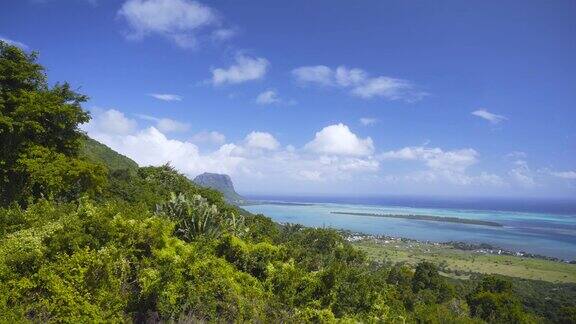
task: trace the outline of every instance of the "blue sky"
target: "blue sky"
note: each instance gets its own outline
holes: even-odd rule
[[[573,197],[576,192],[576,7],[575,1],[348,1],[292,1],[90,0],[5,1],[0,6],[0,37],[29,50],[38,50],[52,82],[67,81],[92,98],[85,106],[95,119],[84,127],[88,134],[145,165],[169,162],[190,177],[205,171],[229,173],[241,192],[276,194],[401,194],[554,197]]]

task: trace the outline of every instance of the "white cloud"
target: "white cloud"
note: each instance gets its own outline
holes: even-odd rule
[[[193,135],[191,139],[191,142],[201,144],[208,144],[221,145],[225,143],[226,139],[225,135],[222,134],[216,131],[204,131]]]
[[[260,132],[254,131],[246,136],[245,141],[247,147],[250,148],[270,150],[275,150],[280,146],[279,142],[275,139],[273,135],[265,132]]]
[[[406,147],[396,151],[389,151],[381,154],[379,158],[384,159],[416,160],[423,161],[430,168],[436,170],[448,170],[458,172],[463,172],[470,166],[477,162],[478,153],[473,149],[469,148],[450,151],[445,151],[440,148],[416,147]]]
[[[182,97],[178,95],[172,94],[166,94],[152,93],[148,95],[156,99],[164,101],[181,101],[182,99]]]
[[[363,84],[356,86],[352,91],[353,94],[359,97],[367,99],[375,97],[383,97],[390,100],[398,100],[402,99],[408,101],[416,101],[421,99],[425,94],[421,92],[414,92],[414,87],[410,82],[405,80],[386,77],[379,77],[366,80]]]
[[[16,41],[11,39],[0,36],[0,41],[2,41],[8,44],[9,45],[16,46],[24,50],[27,50],[29,47],[25,44],[21,42]]]
[[[511,159],[517,160],[520,159],[524,159],[528,156],[527,155],[525,152],[519,151],[514,151],[507,154],[506,153],[506,158]]]
[[[374,148],[372,139],[369,137],[362,139],[350,131],[349,127],[341,123],[339,124],[331,125],[324,128],[315,134],[315,138],[310,142],[305,145],[306,149],[316,153],[325,154],[343,155],[362,156],[373,154]]]
[[[379,162],[370,156],[363,157],[328,154],[312,154],[308,151],[298,149],[290,145],[282,149],[276,139],[269,133],[255,131],[248,134],[241,143],[236,144],[232,143],[224,144],[212,152],[201,153],[198,147],[191,141],[183,141],[171,139],[156,127],[141,128],[131,127],[129,133],[116,131],[97,121],[106,119],[102,116],[118,115],[118,111],[99,111],[91,122],[84,127],[90,136],[102,142],[115,150],[132,158],[141,165],[160,165],[169,162],[180,171],[192,177],[203,172],[218,172],[231,174],[238,182],[246,181],[252,184],[265,178],[265,184],[273,184],[280,187],[285,184],[337,183],[343,181],[349,181],[353,178],[357,180],[360,175],[378,172]],[[193,141],[214,138],[223,143],[224,136],[216,132],[195,137]]]
[[[175,132],[184,132],[190,130],[190,124],[182,122],[167,118],[158,118],[151,116],[144,115],[138,114],[137,116],[142,119],[152,121],[156,123],[156,128],[162,132],[166,133]]]
[[[514,162],[514,167],[509,171],[509,175],[515,183],[523,187],[534,187],[536,184],[532,171],[525,160],[518,160]]]
[[[365,99],[369,99],[375,97],[381,97],[390,100],[403,100],[409,102],[418,101],[428,94],[419,90],[409,81],[385,76],[369,77],[368,73],[361,69],[355,68],[350,69],[344,66],[340,66],[335,69],[322,65],[317,66],[305,66],[294,69],[291,73],[297,81],[303,84],[313,84],[348,89],[352,95]]]
[[[271,89],[262,92],[256,97],[255,102],[260,105],[292,105],[296,104],[296,101],[289,99],[285,99],[280,97],[277,92],[276,90]]]
[[[167,38],[174,42],[179,46],[185,48],[194,48],[198,42],[198,34],[204,29],[220,25],[220,19],[217,13],[211,8],[203,4],[196,1],[186,0],[127,0],[118,12],[119,16],[125,19],[130,28],[130,33],[127,35],[129,39],[134,39],[139,40],[149,35],[155,34]]]
[[[184,132],[189,130],[190,129],[190,125],[188,123],[184,123],[180,122],[170,119],[166,118],[163,118],[159,120],[158,119],[157,126],[160,131],[167,133],[170,132]]]
[[[134,120],[128,118],[121,112],[115,109],[111,109],[103,111],[99,108],[95,108],[94,111],[96,114],[93,118],[89,124],[84,124],[83,127],[84,130],[90,132],[92,128],[98,129],[100,131],[108,134],[119,135],[125,135],[131,133],[135,131],[138,123]]]
[[[423,162],[427,170],[412,172],[400,178],[407,181],[416,182],[446,182],[460,186],[469,185],[480,185],[501,186],[506,185],[500,176],[492,174],[486,172],[482,172],[478,175],[472,175],[468,173],[468,168],[477,163],[479,154],[476,150],[470,148],[447,151],[440,148],[432,148],[417,146],[415,147],[406,147],[399,150],[385,152],[379,155],[379,159],[384,160],[409,160]]]
[[[264,58],[246,56],[242,54],[238,54],[235,59],[236,63],[228,68],[227,69],[219,68],[212,70],[212,84],[216,85],[229,84],[233,84],[262,79],[265,75],[269,66],[269,62]]]
[[[549,173],[556,177],[572,180],[576,179],[576,171],[553,171]]]
[[[369,157],[359,158],[360,157],[318,155],[297,151],[291,152],[287,150],[281,150],[277,151],[268,151],[272,153],[247,158],[249,168],[261,176],[266,181],[261,184],[270,183],[283,183],[292,185],[318,183],[332,183],[349,182],[353,180],[358,181],[363,175],[372,174],[378,171],[379,167],[379,162]],[[277,186],[275,190],[282,190],[281,186]],[[324,189],[329,191],[332,189],[324,187]],[[310,190],[309,186],[304,189]]]
[[[113,149],[133,159],[141,166],[153,165],[158,166],[169,162],[176,168],[191,177],[203,172],[234,173],[244,158],[237,156],[232,156],[231,152],[235,149],[234,144],[227,144],[208,154],[201,154],[197,146],[190,142],[170,139],[156,127],[138,128],[136,124],[131,124],[130,132],[126,133],[126,127],[120,132],[100,121],[109,120],[109,116],[124,115],[114,110],[109,110],[96,113],[96,117],[83,127],[91,137],[107,145]]]
[[[263,105],[268,105],[282,102],[275,90],[268,90],[259,94],[256,99],[256,103]]]
[[[336,69],[334,77],[337,84],[344,87],[361,85],[363,83],[369,78],[366,72],[360,69],[355,68],[349,69],[343,66],[341,66]]]
[[[473,111],[471,114],[486,120],[493,124],[497,124],[507,119],[505,116],[495,114],[490,112],[485,109],[478,109],[480,110]]]
[[[148,127],[139,119],[140,125],[117,110],[96,110],[92,121],[82,127],[91,137],[132,158],[141,165],[160,165],[169,162],[178,170],[191,177],[203,172],[229,173],[240,187],[263,192],[270,189],[276,192],[335,192],[350,193],[352,189],[364,193],[370,185],[376,192],[385,191],[392,183],[394,190],[404,187],[407,193],[428,186],[434,190],[441,187],[443,193],[450,188],[461,191],[465,187],[474,190],[483,186],[492,190],[507,185],[500,176],[480,171],[476,173],[469,171],[479,162],[479,154],[472,148],[449,150],[422,146],[408,147],[375,155],[372,139],[359,137],[343,124],[331,125],[318,131],[308,144],[298,147],[291,145],[282,146],[270,133],[253,131],[237,142],[226,142],[226,136],[217,132],[203,132],[195,134],[188,141],[171,138],[167,132],[160,129],[158,122],[164,118],[146,119],[154,122],[153,126]],[[400,164],[401,168],[394,168],[395,163]],[[197,145],[203,145],[202,150]]]
[[[362,117],[364,118],[360,118],[360,123],[365,126],[369,126],[377,123],[379,121],[375,118]]]
[[[198,174],[205,171],[231,173],[243,158],[230,156],[230,148],[223,146],[218,150],[210,154],[204,155],[200,154],[197,146],[189,142],[169,139],[162,133],[154,127],[150,127],[135,134],[120,138],[114,138],[109,143],[112,147],[133,158],[141,165],[160,165],[169,162],[175,167],[185,173],[191,175]]]
[[[214,41],[225,41],[232,38],[237,35],[237,31],[234,29],[226,28],[222,28],[216,30],[212,32],[211,37]]]
[[[326,66],[320,65],[318,66],[309,66],[301,67],[297,68],[292,71],[293,76],[300,82],[307,83],[314,83],[322,85],[329,86],[334,85],[334,74],[332,70]]]

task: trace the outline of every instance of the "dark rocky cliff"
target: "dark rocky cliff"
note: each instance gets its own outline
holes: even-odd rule
[[[194,182],[199,185],[205,187],[211,188],[220,191],[228,202],[236,205],[244,203],[245,199],[236,192],[230,176],[225,174],[207,173],[203,173],[194,178]]]

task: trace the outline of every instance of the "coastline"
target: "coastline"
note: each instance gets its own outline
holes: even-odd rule
[[[416,243],[424,245],[437,246],[446,246],[457,250],[480,254],[499,255],[505,255],[526,258],[536,259],[556,262],[576,265],[576,260],[570,260],[531,253],[523,251],[515,251],[498,247],[487,243],[481,243],[477,244],[459,241],[454,241],[438,242],[423,240],[419,240],[402,237],[398,237],[387,235],[376,235],[350,231],[346,230],[337,230],[344,236],[347,241],[352,243],[364,240],[370,240],[375,243],[380,244],[388,244],[396,242],[412,243]]]
[[[310,227],[330,227],[340,230],[376,236],[412,239],[419,242],[444,243],[451,241],[458,242],[457,246],[469,248],[476,246],[475,250],[487,249],[486,253],[513,255],[532,257],[536,256],[540,259],[555,259],[569,262],[576,259],[576,254],[571,252],[576,248],[575,236],[571,236],[576,225],[575,218],[552,214],[467,210],[446,207],[442,208],[418,208],[403,206],[366,205],[344,204],[333,202],[313,202],[298,200],[293,201],[283,200],[254,200],[249,205],[245,205],[247,211],[257,214],[264,214],[279,223],[295,223]],[[522,244],[524,236],[529,244]],[[538,240],[540,244],[534,244],[533,238]],[[368,217],[373,217],[373,221]]]

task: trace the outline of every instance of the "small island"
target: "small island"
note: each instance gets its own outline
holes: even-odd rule
[[[489,221],[470,219],[459,218],[455,217],[447,217],[427,215],[403,214],[381,214],[371,213],[349,212],[332,211],[331,214],[337,214],[358,216],[381,217],[394,218],[416,220],[434,221],[439,222],[456,223],[463,224],[480,225],[487,226],[502,227],[503,225],[499,223]]]

